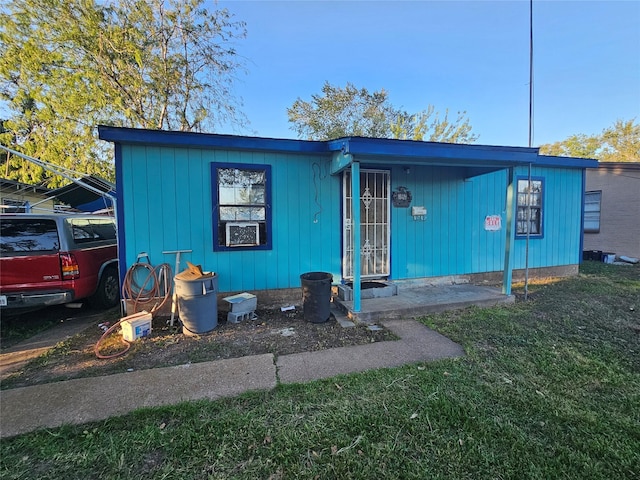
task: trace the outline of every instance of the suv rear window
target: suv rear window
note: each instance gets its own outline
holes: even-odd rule
[[[54,220],[11,219],[3,220],[0,223],[0,253],[7,254],[26,252],[55,251],[59,250],[60,244],[56,224]]]
[[[113,220],[108,218],[97,218],[95,219],[70,219],[68,220],[72,228],[74,242],[77,244],[100,241],[111,240],[116,240],[116,235],[115,224]]]

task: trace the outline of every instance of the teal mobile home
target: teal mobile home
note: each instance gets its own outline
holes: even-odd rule
[[[361,280],[384,279],[393,282],[427,282],[442,278],[484,279],[493,277],[503,281],[503,293],[510,294],[512,278],[528,266],[532,276],[574,274],[581,259],[585,169],[598,166],[595,160],[542,156],[536,148],[452,144],[352,137],[324,142],[117,128],[100,126],[100,138],[114,143],[118,195],[117,202],[121,271],[136,262],[139,252],[146,252],[154,262],[172,262],[173,256],[163,255],[163,251],[192,250],[184,258],[218,274],[220,292],[271,292],[276,295],[299,288],[301,273],[319,271],[331,273],[335,283],[352,282],[356,310],[359,304]]]

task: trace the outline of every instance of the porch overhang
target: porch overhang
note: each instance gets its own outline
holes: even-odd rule
[[[356,137],[336,140],[327,142],[328,148],[333,151],[331,166],[331,174],[337,174],[350,167],[354,161],[366,161],[367,164],[374,165],[378,164],[388,166],[394,164],[399,164],[407,167],[414,166],[425,166],[463,169],[463,178],[467,179],[520,165],[524,166],[536,162],[538,149],[533,148],[485,146],[481,145],[446,144],[441,143],[386,139],[372,139]]]
[[[464,178],[466,179],[490,173],[508,168],[515,165],[511,163],[502,163],[496,162],[489,164],[480,165],[476,162],[466,161],[455,162],[447,161],[441,158],[412,158],[372,156],[356,155],[350,153],[334,152],[332,157],[330,173],[333,175],[339,174],[346,169],[350,168],[354,161],[363,161],[370,165],[384,165],[386,168],[392,164],[400,164],[406,167],[415,166],[432,166],[448,168],[458,168],[462,169]],[[522,165],[528,165],[528,162]]]
[[[535,163],[538,155],[538,148],[454,144],[390,139],[374,139],[358,137],[348,137],[327,142],[328,149],[333,152],[331,173],[337,174],[349,166],[355,159],[360,160],[366,158],[367,163],[395,164],[452,167],[459,167],[467,169],[470,176],[481,174],[514,166]]]
[[[472,177],[508,168],[532,165],[579,168],[596,168],[599,162],[589,159],[540,155],[538,148],[502,146],[456,144],[405,140],[353,137],[327,141],[327,149],[333,153],[330,173],[336,174],[349,167],[353,161],[364,161],[371,164],[400,164],[408,166],[430,166],[464,168],[466,177]]]

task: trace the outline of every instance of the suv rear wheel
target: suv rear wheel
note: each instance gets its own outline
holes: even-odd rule
[[[117,305],[120,298],[119,281],[117,269],[113,267],[109,267],[104,270],[96,291],[93,296],[88,299],[91,306],[95,308],[106,309],[111,308]]]

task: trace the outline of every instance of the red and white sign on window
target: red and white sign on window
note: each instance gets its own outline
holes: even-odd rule
[[[485,217],[484,225],[484,229],[487,231],[497,231],[501,230],[501,216],[499,215],[489,215]]]

